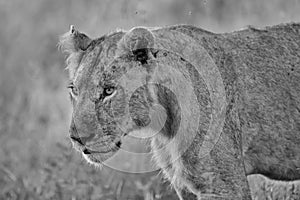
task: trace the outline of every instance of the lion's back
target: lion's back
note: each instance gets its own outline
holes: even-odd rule
[[[243,136],[243,152],[245,156],[245,161],[246,169],[248,174],[257,173],[263,174],[275,179],[284,179],[291,180],[300,178],[300,157],[300,83],[300,24],[290,23],[259,29],[252,27],[239,31],[223,34],[216,34],[191,26],[182,26],[172,27],[169,29],[179,31],[196,39],[206,50],[216,64],[221,74],[226,89],[227,101],[231,110],[236,110],[238,114],[235,119],[239,130]]]
[[[243,124],[244,148],[246,157],[253,167],[252,173],[261,173],[275,179],[300,179],[300,172],[297,170],[300,166],[300,126],[300,65],[300,24],[289,24],[287,25],[281,25],[263,30],[251,30],[244,39],[238,41],[238,35],[232,38],[241,53],[236,55],[238,60],[236,69],[240,79],[239,84],[241,96],[241,106],[240,119]]]

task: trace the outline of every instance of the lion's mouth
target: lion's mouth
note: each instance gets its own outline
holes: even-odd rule
[[[102,153],[103,154],[111,152],[115,152],[121,148],[121,144],[122,144],[120,140],[119,140],[109,147],[104,148],[100,150],[92,150],[91,148],[85,147],[83,148],[82,153],[86,155],[91,154],[96,154],[94,153],[100,154]]]
[[[121,147],[121,141],[116,141],[118,142],[113,142],[109,145],[99,146],[97,145],[93,147],[88,147],[84,146],[79,150],[82,154],[86,161],[92,164],[94,164],[98,166],[102,166],[102,163],[117,153],[117,152]]]
[[[122,143],[120,138],[114,138],[116,139],[109,138],[105,138],[105,140],[101,140],[92,144],[85,144],[71,138],[72,143],[74,148],[78,151],[83,154],[84,157],[88,162],[98,164],[106,160],[115,154],[121,147]]]

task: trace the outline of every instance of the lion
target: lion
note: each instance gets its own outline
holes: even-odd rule
[[[128,31],[119,30],[96,39],[91,39],[71,26],[70,31],[61,37],[59,45],[68,54],[67,63],[70,80],[69,88],[73,111],[70,129],[70,137],[76,148],[88,162],[99,165],[119,152],[124,142],[124,138],[134,135],[149,135],[154,160],[175,189],[179,199],[227,199],[246,200],[251,199],[247,176],[253,174],[261,174],[272,179],[290,181],[300,179],[300,23],[287,23],[259,29],[252,27],[229,33],[214,33],[189,25],[177,25],[157,28],[135,27]]]

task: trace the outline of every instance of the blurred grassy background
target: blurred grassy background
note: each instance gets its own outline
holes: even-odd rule
[[[176,199],[173,191],[169,188],[167,183],[161,183],[155,173],[140,176],[126,175],[107,169],[100,171],[93,168],[84,163],[82,158],[72,150],[68,138],[68,129],[71,110],[66,87],[67,74],[64,68],[64,56],[57,51],[58,36],[68,30],[70,23],[92,37],[98,37],[117,28],[129,29],[134,26],[140,25],[147,26],[160,26],[181,23],[194,24],[203,28],[216,32],[232,31],[250,25],[261,26],[293,21],[300,22],[300,0],[151,0],[91,0],[87,1],[73,0],[0,0],[0,149],[0,199],[149,199]],[[251,176],[250,180],[251,188],[255,199],[300,199],[300,190],[298,184],[270,182],[259,176]]]

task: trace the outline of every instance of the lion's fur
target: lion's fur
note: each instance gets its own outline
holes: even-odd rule
[[[79,65],[82,58],[84,52],[88,47],[92,40],[87,36],[86,35],[75,30],[73,25],[71,25],[70,30],[70,31],[66,33],[61,36],[60,37],[58,45],[60,49],[68,55],[67,59],[66,60],[67,70],[68,68],[70,78],[72,79]]]
[[[82,41],[70,36],[70,33],[62,38],[60,43],[69,54],[68,63],[71,72],[70,79],[75,79],[83,93],[74,107],[73,121],[75,121],[80,134],[94,133],[94,140],[98,140],[110,134],[110,142],[120,138],[124,131],[118,130],[117,123],[126,124],[126,131],[132,131],[138,127],[149,124],[149,105],[160,104],[166,109],[169,115],[161,132],[153,138],[151,143],[154,159],[175,188],[181,199],[192,199],[191,194],[196,195],[198,199],[251,199],[246,175],[260,173],[274,179],[285,180],[300,179],[300,35],[300,24],[290,23],[259,29],[251,27],[240,31],[223,34],[215,34],[189,25],[179,25],[152,30],[144,28],[133,29],[128,32],[117,32],[89,42],[84,48],[74,48],[74,44],[81,46]],[[209,61],[214,63],[224,84],[226,104],[224,108],[224,125],[220,136],[206,156],[199,157],[209,125],[210,119],[219,108],[212,96],[218,89],[217,80],[205,78],[214,75],[215,71],[210,71],[206,68]],[[101,91],[108,84],[114,84],[124,73],[128,73],[132,69],[132,75],[126,77],[123,87],[119,93],[106,102],[102,101]],[[132,97],[128,97],[129,89],[125,86],[134,80],[145,85],[133,93]],[[195,134],[191,133],[194,125],[200,126]],[[209,58],[202,55],[197,55],[197,52],[205,52]],[[83,68],[79,75],[77,71],[79,64]],[[160,147],[166,147],[163,152],[159,152]],[[169,91],[161,85],[173,88]],[[139,58],[136,53],[142,53],[143,57]],[[202,75],[195,73],[197,68]],[[179,130],[178,123],[184,128]],[[167,76],[178,72],[176,76]],[[129,108],[125,107],[128,100]],[[175,94],[178,101],[173,99]],[[186,86],[191,84],[193,88]]]

